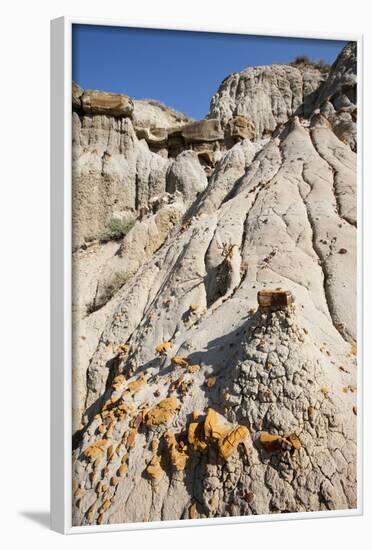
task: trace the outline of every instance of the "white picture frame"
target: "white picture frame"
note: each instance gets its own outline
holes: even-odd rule
[[[358,348],[358,414],[357,422],[358,452],[358,507],[352,510],[340,511],[314,512],[222,518],[100,525],[76,527],[72,526],[71,451],[72,425],[72,370],[72,341],[71,337],[72,325],[71,306],[72,248],[71,139],[72,25],[77,24],[169,29],[169,26],[147,25],[135,21],[65,17],[51,21],[51,239],[51,523],[52,529],[64,534],[119,531],[146,529],[182,527],[193,525],[209,525],[275,521],[361,515],[363,511],[363,464],[362,439],[363,381],[362,332],[363,310],[362,254],[363,236],[361,231],[363,194],[362,181],[362,146],[358,151],[358,259],[358,331],[360,344]],[[336,33],[303,35],[283,30],[257,29],[243,26],[237,23],[235,28],[189,28],[185,25],[172,26],[172,30],[190,30],[204,32],[221,32],[301,38],[336,39],[356,41],[358,50],[358,142],[362,143],[362,122],[363,102],[362,93],[363,61],[363,37],[357,34],[340,35]]]

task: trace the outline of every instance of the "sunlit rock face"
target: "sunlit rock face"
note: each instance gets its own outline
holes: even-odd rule
[[[226,78],[212,99],[208,118],[196,122],[160,104],[73,88],[74,363],[73,368],[73,524],[84,525],[356,508],[356,337],[356,46],[348,43],[330,70],[307,65],[254,67]]]

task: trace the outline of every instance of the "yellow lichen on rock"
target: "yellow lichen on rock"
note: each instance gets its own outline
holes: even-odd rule
[[[185,357],[176,355],[171,358],[171,363],[174,365],[176,365],[184,367],[188,367],[190,365]]]
[[[112,477],[110,482],[112,486],[116,487],[118,485],[119,481],[118,477],[114,476]]]
[[[146,469],[146,471],[150,477],[154,480],[158,480],[162,479],[165,473],[163,469],[161,468],[160,461],[159,457],[157,455],[153,455]]]
[[[217,440],[228,433],[232,427],[230,423],[221,415],[211,408],[209,408],[204,422],[204,432],[206,437],[210,437]]]
[[[266,432],[262,432],[260,435],[259,440],[262,447],[269,453],[287,450],[296,450],[301,447],[301,443],[299,437],[294,433],[287,435],[289,436],[284,437]]]
[[[132,448],[134,446],[136,435],[137,437],[137,430],[134,428],[133,428],[128,432],[126,444],[128,449]]]
[[[218,443],[218,447],[220,455],[226,460],[235,452],[239,444],[244,442],[250,435],[249,429],[247,427],[239,425],[230,432],[221,438]]]
[[[294,449],[298,450],[301,446],[301,442],[298,436],[294,433],[293,433],[289,435],[287,439],[288,439]]]
[[[117,472],[117,475],[121,477],[125,476],[128,472],[128,466],[126,464],[122,464],[119,468]]]
[[[97,504],[95,501],[89,508],[87,511],[86,516],[87,520],[90,522],[92,521],[97,505]]]
[[[121,385],[125,382],[125,378],[123,374],[120,374],[114,378],[112,384],[112,388],[115,390],[119,389]]]
[[[215,386],[217,380],[216,377],[211,377],[207,379],[206,384],[208,388],[211,388]]]
[[[278,435],[274,435],[267,432],[262,432],[259,437],[259,441],[262,446],[265,450],[266,451],[270,453],[279,451],[282,447],[283,438],[282,437]]]
[[[108,444],[108,440],[100,440],[95,443],[84,450],[84,455],[91,461],[93,461],[97,459],[97,458],[101,458],[104,449],[103,448]]]
[[[192,445],[195,450],[203,451],[207,448],[207,444],[205,440],[204,428],[203,423],[195,422],[190,422],[188,430],[188,442]]]
[[[74,497],[77,498],[81,497],[83,494],[83,490],[79,487],[75,490],[74,495]]]
[[[115,404],[116,403],[120,400],[120,395],[118,396],[111,396],[104,404],[102,408],[102,412],[109,412]]]
[[[167,431],[164,435],[165,440],[170,454],[170,459],[172,464],[177,471],[182,471],[185,469],[188,456],[186,452],[186,448],[181,449],[176,439],[175,434],[171,431]]]
[[[196,364],[194,365],[190,365],[188,368],[188,372],[192,374],[194,374],[200,371],[200,365]]]
[[[164,353],[172,347],[172,343],[170,341],[166,341],[161,343],[156,346],[155,351],[160,354],[162,354]]]
[[[117,350],[117,354],[127,354],[129,350],[129,345],[127,344],[122,344],[118,346],[116,352]]]
[[[196,503],[193,503],[191,506],[189,511],[190,519],[195,519],[199,518],[199,512],[198,514]]]
[[[111,504],[111,500],[109,499],[108,499],[104,501],[100,509],[100,513],[102,514],[104,512],[109,508]]]
[[[104,519],[104,518],[103,514],[99,514],[99,515],[97,519],[97,524],[101,525],[103,523]]]
[[[170,420],[175,413],[179,405],[178,399],[174,397],[170,397],[161,401],[147,412],[145,416],[145,421],[147,425],[158,425],[166,423]]]
[[[130,393],[133,394],[134,394],[139,391],[140,388],[146,383],[146,379],[142,376],[139,378],[131,382],[127,385],[126,392],[128,389]]]

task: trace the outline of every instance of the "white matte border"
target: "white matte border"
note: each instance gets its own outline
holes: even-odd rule
[[[259,28],[242,28],[239,23],[233,27],[181,25],[177,22],[164,26],[158,20],[151,24],[135,20],[99,19],[80,17],[62,17],[51,21],[51,528],[61,533],[72,534],[228,524],[358,516],[363,514],[363,455],[362,451],[363,415],[363,336],[363,286],[362,261],[363,237],[361,229],[363,222],[362,158],[363,154],[362,129],[363,104],[362,91],[363,56],[363,39],[361,34],[314,33],[272,30]],[[145,522],[72,527],[72,305],[72,161],[71,154],[72,138],[71,133],[72,101],[71,94],[72,72],[72,24],[130,27],[154,29],[240,34],[283,37],[357,41],[357,97],[358,119],[357,189],[358,221],[357,243],[358,319],[358,399],[357,434],[358,455],[357,462],[357,480],[358,507],[354,509],[313,512],[301,512],[201,519]]]

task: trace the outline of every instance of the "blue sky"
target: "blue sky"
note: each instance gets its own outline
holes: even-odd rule
[[[298,55],[306,55],[312,59],[322,59],[332,64],[346,42],[329,40],[300,39],[226,34],[159,30],[87,25],[73,25],[73,80],[84,88],[98,89],[118,93],[125,93],[136,99],[149,98],[158,100],[195,118],[202,118],[208,113],[210,100],[223,79],[230,74],[251,66],[276,63],[285,63],[291,61]]]

